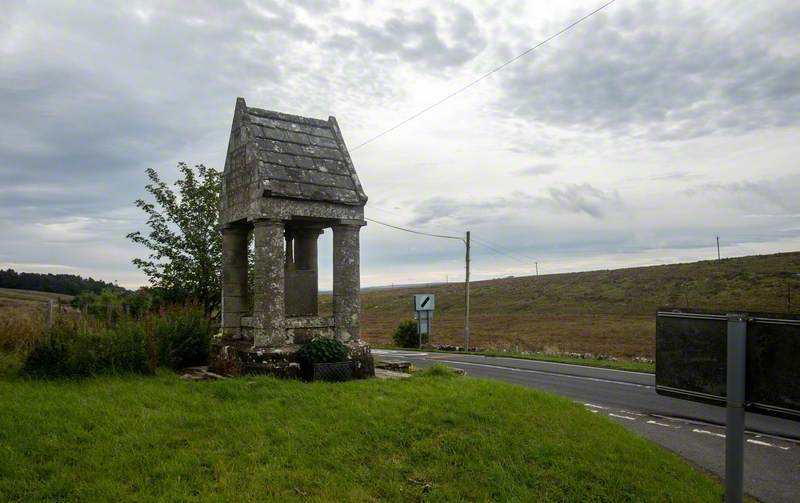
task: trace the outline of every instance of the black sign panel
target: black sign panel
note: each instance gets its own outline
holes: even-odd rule
[[[658,311],[656,337],[656,391],[660,394],[721,405],[725,405],[727,358],[727,313],[665,308]],[[746,396],[747,410],[800,420],[800,315],[765,313],[746,313],[747,326]]]

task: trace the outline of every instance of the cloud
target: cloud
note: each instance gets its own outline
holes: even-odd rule
[[[412,225],[425,225],[445,221],[452,226],[457,227],[494,222],[501,222],[509,223],[509,218],[516,218],[530,211],[566,213],[585,215],[601,220],[609,211],[622,207],[622,199],[616,191],[604,191],[588,183],[569,183],[548,188],[541,194],[531,194],[520,191],[514,191],[506,196],[487,197],[467,199],[438,196],[429,198],[414,205]]]
[[[487,42],[481,33],[476,20],[471,11],[464,7],[456,5],[452,5],[438,15],[426,8],[410,12],[401,12],[379,24],[371,24],[359,21],[349,21],[343,25],[350,30],[349,34],[336,34],[331,40],[334,45],[342,49],[349,50],[362,49],[366,58],[369,54],[392,55],[404,62],[421,64],[429,69],[437,71],[443,68],[461,65],[472,59],[486,47]]]
[[[554,173],[559,170],[557,164],[533,164],[521,169],[517,171],[518,174],[526,176],[538,176],[550,174]]]
[[[352,155],[372,203],[395,211],[384,220],[451,235],[470,227],[478,238],[546,256],[570,251],[586,254],[672,245],[693,249],[718,232],[731,240],[771,241],[796,234],[798,180],[787,177],[800,153],[790,127],[797,124],[800,48],[795,44],[800,8],[795,1],[767,0],[744,6],[729,0],[714,0],[702,5],[629,1],[614,6],[418,119]],[[144,225],[145,217],[131,202],[144,195],[145,168],[154,167],[170,180],[178,161],[222,167],[235,96],[244,96],[251,105],[322,118],[336,114],[349,145],[373,135],[517,53],[532,40],[555,31],[576,17],[557,5],[504,8],[477,3],[458,5],[410,1],[387,6],[333,0],[194,2],[190,11],[177,2],[58,3],[13,1],[0,18],[0,229],[0,262],[18,264],[53,264],[134,286],[143,280],[129,260],[143,253],[123,237]],[[371,224],[364,231],[364,277],[381,278],[386,270],[418,270],[442,270],[455,242],[411,241]],[[698,139],[676,148],[668,139]]]
[[[800,125],[800,53],[780,41],[796,35],[797,25],[786,21],[800,17],[800,4],[787,2],[736,14],[736,3],[715,4],[716,8],[704,9],[682,2],[644,2],[617,4],[499,73],[501,92],[495,104],[497,110],[511,116],[562,127],[658,140],[677,140],[727,133],[738,134],[757,129]]]
[[[581,184],[567,184],[561,187],[553,187],[548,190],[552,204],[556,208],[577,213],[583,213],[597,219],[602,218],[610,207],[617,207],[621,205],[621,199],[618,193],[614,192],[608,193],[601,190],[587,183]]]
[[[709,182],[695,185],[684,190],[685,194],[691,197],[711,197],[737,207],[746,209],[757,214],[763,213],[765,207],[773,210],[778,210],[780,214],[787,216],[800,212],[800,200],[797,196],[800,192],[800,175],[788,175],[773,179],[763,179],[726,182]]]

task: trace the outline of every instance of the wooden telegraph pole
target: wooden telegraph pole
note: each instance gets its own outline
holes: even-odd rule
[[[464,340],[464,350],[465,352],[469,350],[469,328],[470,306],[470,231],[466,231],[466,237],[465,241],[466,249],[465,290],[465,317]]]

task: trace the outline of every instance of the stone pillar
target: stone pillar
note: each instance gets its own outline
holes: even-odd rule
[[[292,232],[285,230],[285,250],[286,254],[285,261],[287,271],[292,271],[295,269],[294,252],[294,243],[293,245],[294,236]]]
[[[306,316],[318,316],[318,266],[317,245],[318,237],[322,233],[321,229],[312,227],[302,227],[291,230],[294,241],[294,249],[295,255],[294,266],[292,270],[287,269],[286,278],[286,302],[285,309],[287,317]]]
[[[295,264],[297,270],[309,270],[318,271],[318,239],[320,234],[322,234],[322,230],[314,228],[305,228],[295,231],[295,252],[296,250]]]
[[[242,313],[247,309],[247,291],[248,287],[247,276],[247,257],[248,229],[244,227],[227,227],[222,229],[222,254],[223,258],[222,279],[222,331],[224,336],[235,339],[240,338],[241,334],[240,326]]]
[[[284,225],[281,220],[261,219],[254,222],[255,257],[254,264],[254,304],[253,313],[254,335],[254,346],[258,347],[283,345],[285,341],[284,316],[284,289],[285,257]]]
[[[354,222],[333,224],[333,295],[335,332],[338,339],[344,342],[358,340],[360,336],[360,274],[359,231],[364,222]]]

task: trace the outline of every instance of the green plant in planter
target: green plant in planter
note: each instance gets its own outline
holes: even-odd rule
[[[298,359],[302,365],[312,365],[316,363],[330,363],[348,361],[348,349],[342,342],[336,339],[318,337],[303,345],[298,352]]]

